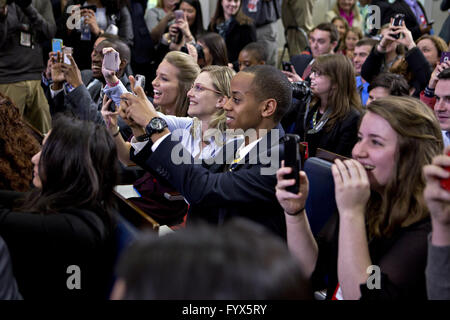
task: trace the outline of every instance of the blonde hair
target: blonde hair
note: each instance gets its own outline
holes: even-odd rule
[[[382,194],[372,191],[366,210],[369,238],[389,236],[397,229],[401,227],[406,227],[427,217],[429,213],[423,197],[423,191],[425,187],[425,181],[422,171],[423,166],[431,163],[433,157],[441,153],[443,149],[443,141],[440,127],[432,110],[419,100],[411,97],[398,97],[391,96],[376,100],[367,106],[367,111],[376,114],[386,120],[397,134],[398,140],[395,160],[396,166],[393,173]]]
[[[175,116],[182,117],[186,116],[189,103],[189,98],[188,100],[187,94],[196,78],[200,72],[200,69],[198,65],[191,56],[185,53],[178,51],[172,51],[167,53],[164,59],[178,70],[177,76],[178,84],[178,94],[175,103]],[[161,111],[164,113],[164,110]]]
[[[203,68],[199,73],[207,72],[211,79],[215,90],[219,91],[221,96],[230,97],[231,93],[231,87],[230,89],[231,80],[235,73],[232,69],[227,66],[210,65]],[[209,128],[214,128],[220,131],[220,132],[224,132],[226,128],[226,117],[224,109],[220,109],[213,114],[209,123]],[[191,130],[191,134],[195,137],[196,128],[200,125],[200,121],[196,118],[194,118],[194,122]],[[218,143],[220,141],[215,141]]]
[[[355,1],[351,9],[354,15],[353,19],[356,20],[361,20],[361,17],[358,6],[357,5],[357,1],[355,0]],[[336,13],[337,16],[340,16],[339,7],[339,0],[336,0],[336,2],[332,10]]]

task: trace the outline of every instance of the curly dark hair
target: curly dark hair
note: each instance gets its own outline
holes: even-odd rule
[[[24,123],[18,109],[13,103],[10,98],[0,93],[0,189],[5,189],[19,191],[29,191],[31,184],[33,165],[31,161],[32,156],[38,152],[40,148],[39,142],[30,132]]]

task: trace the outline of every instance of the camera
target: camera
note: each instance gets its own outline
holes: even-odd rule
[[[294,82],[290,85],[292,85],[293,93],[293,98],[295,98],[301,101],[307,101],[312,96],[312,92],[308,82],[306,81],[297,81],[299,82]]]
[[[196,43],[192,45],[196,48],[197,52],[198,60],[202,59],[206,59],[205,58],[204,52],[202,46],[197,43]],[[182,52],[189,54],[188,50],[186,46],[184,46],[179,50]]]

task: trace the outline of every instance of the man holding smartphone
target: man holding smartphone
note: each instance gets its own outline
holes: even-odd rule
[[[235,146],[221,151],[222,155],[201,165],[195,164],[188,151],[183,149],[182,154],[187,155],[180,164],[173,153],[180,154],[180,146],[177,139],[173,138],[163,119],[159,118],[153,106],[140,88],[136,90],[137,96],[127,93],[121,96],[127,100],[124,112],[139,125],[146,128],[149,141],[139,142],[132,139],[131,159],[148,171],[156,173],[159,177],[167,181],[184,196],[190,204],[188,222],[196,219],[205,220],[213,224],[221,225],[233,217],[244,217],[263,225],[282,238],[286,237],[283,211],[275,197],[276,178],[275,173],[283,154],[280,138],[284,136],[284,132],[279,123],[292,101],[292,88],[287,78],[276,68],[266,65],[250,66],[235,75],[231,81],[231,96],[223,108],[227,117],[227,128],[245,133],[245,142],[240,146]]]
[[[48,103],[41,86],[41,73],[44,69],[41,42],[52,39],[56,31],[56,27],[51,6],[50,0],[13,0],[8,4],[4,1],[0,1],[0,92],[10,97],[19,109],[22,116],[42,133],[46,133],[50,130],[51,120]]]

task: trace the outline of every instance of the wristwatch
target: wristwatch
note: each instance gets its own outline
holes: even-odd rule
[[[168,126],[165,120],[159,117],[155,117],[151,119],[151,120],[147,125],[145,129],[149,137],[150,137],[155,133],[159,133],[163,131],[164,129],[168,127]]]

